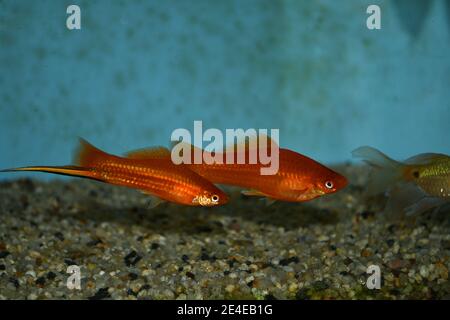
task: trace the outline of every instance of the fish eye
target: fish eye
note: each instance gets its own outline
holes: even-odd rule
[[[325,183],[325,187],[329,189],[332,189],[334,185],[332,181],[326,181]]]
[[[212,195],[211,200],[213,201],[211,202],[217,203],[219,200],[219,196],[217,195]]]

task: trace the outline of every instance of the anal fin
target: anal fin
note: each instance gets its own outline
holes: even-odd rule
[[[267,196],[263,193],[257,190],[251,189],[249,190],[242,190],[241,193],[242,194],[246,196],[254,196],[265,197]]]

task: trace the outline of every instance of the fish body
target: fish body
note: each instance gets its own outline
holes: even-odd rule
[[[274,175],[261,175],[261,169],[265,166],[259,163],[253,164],[229,164],[225,163],[205,164],[185,164],[192,170],[214,183],[238,186],[249,190],[243,193],[247,195],[263,196],[273,199],[294,202],[301,202],[311,200],[325,194],[336,192],[346,186],[347,182],[346,178],[312,159],[291,150],[279,148],[279,167],[278,172]]]
[[[433,207],[438,207],[450,201],[450,156],[444,154],[428,153],[420,154],[409,158],[403,162],[397,161],[390,158],[386,155],[375,148],[364,146],[353,151],[353,155],[362,159],[374,168],[367,189],[369,195],[374,195],[379,193],[386,192],[397,209],[401,209],[407,213],[414,213],[423,212]]]
[[[252,150],[247,143],[244,148],[239,149],[236,145],[231,148],[226,148],[225,153],[211,153],[189,145],[185,146],[191,149],[191,163],[183,163],[187,167],[213,183],[236,186],[246,189],[242,194],[253,196],[261,196],[273,200],[278,200],[294,202],[301,202],[310,200],[320,196],[338,191],[347,185],[347,179],[343,176],[312,159],[288,149],[276,148],[279,153],[279,168],[275,175],[261,175],[261,169],[267,167],[259,161],[250,162],[250,152],[254,151],[259,154],[261,150]],[[196,150],[202,152],[204,158],[224,159],[215,162],[195,164],[194,154]],[[264,152],[270,154],[274,142],[271,142]],[[239,163],[238,158],[247,160]],[[233,159],[233,161],[226,161],[226,159]]]
[[[4,170],[2,171],[39,171],[88,178],[116,185],[133,188],[167,201],[190,206],[212,206],[224,204],[228,199],[226,194],[210,182],[183,166],[173,164],[171,161],[161,155],[161,148],[148,149],[144,160],[140,154],[131,154],[127,157],[120,157],[106,153],[94,147],[86,141],[81,140],[75,166],[63,166],[59,167],[45,166],[26,167]]]
[[[429,195],[437,197],[450,199],[450,157],[442,154],[423,154],[411,158],[405,161],[404,170],[404,180],[415,183],[425,191]]]

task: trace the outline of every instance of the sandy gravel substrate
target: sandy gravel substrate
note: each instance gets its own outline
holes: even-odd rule
[[[246,299],[402,299],[406,298],[435,299],[450,298],[450,284],[448,278],[450,247],[450,214],[427,214],[417,217],[386,216],[382,212],[384,198],[365,200],[362,196],[366,179],[365,168],[345,166],[340,170],[352,178],[352,185],[338,194],[303,204],[276,203],[268,207],[257,198],[245,198],[236,190],[231,191],[232,203],[221,208],[191,208],[170,204],[163,204],[152,210],[147,210],[148,198],[139,192],[81,179],[47,182],[25,179],[0,182],[0,299]],[[368,265],[379,265],[382,276],[381,290],[368,290],[366,284]],[[81,290],[69,290],[66,285],[68,265],[78,265],[81,269]]]

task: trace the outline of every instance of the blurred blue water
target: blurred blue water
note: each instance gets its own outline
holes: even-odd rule
[[[280,128],[280,143],[328,164],[350,160],[350,151],[359,145],[368,144],[379,148],[398,159],[426,151],[450,153],[449,134],[450,112],[450,28],[444,0],[435,0],[423,14],[401,14],[405,9],[391,1],[295,1],[249,0],[121,1],[97,0],[68,2],[55,0],[25,1],[2,0],[0,4],[0,168],[41,164],[57,165],[70,163],[77,137],[81,136],[107,151],[119,153],[131,149],[152,145],[167,145],[172,131],[179,127],[192,128],[194,120],[203,120],[204,128]],[[366,29],[366,7],[372,3],[380,5],[382,12],[382,30]],[[81,7],[82,29],[71,31],[66,28],[66,7],[73,3]],[[2,174],[0,178],[13,178],[8,174]]]

